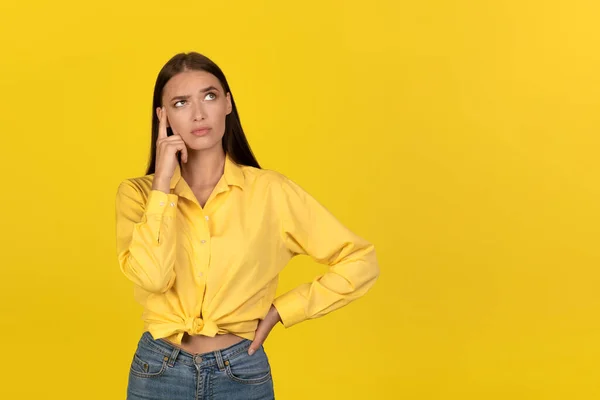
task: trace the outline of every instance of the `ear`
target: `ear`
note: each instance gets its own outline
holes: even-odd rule
[[[230,93],[228,92],[226,96],[227,104],[226,110],[227,110],[226,116],[227,115],[228,115],[232,112],[232,108],[231,97]]]

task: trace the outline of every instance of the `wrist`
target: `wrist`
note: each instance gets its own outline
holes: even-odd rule
[[[155,176],[153,180],[152,187],[153,190],[159,190],[168,193],[170,188],[170,180],[172,180],[168,177],[165,177]]]
[[[281,322],[282,321],[280,316],[279,313],[274,305],[272,305],[269,311],[270,316],[275,323]]]

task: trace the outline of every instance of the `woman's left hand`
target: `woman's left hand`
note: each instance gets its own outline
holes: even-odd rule
[[[281,321],[280,315],[275,307],[272,304],[271,307],[264,319],[260,321],[258,325],[255,333],[255,337],[249,348],[248,353],[251,356],[264,342],[272,329],[277,323]]]

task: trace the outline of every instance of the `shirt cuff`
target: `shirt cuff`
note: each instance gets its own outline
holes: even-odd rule
[[[151,190],[148,199],[146,207],[146,215],[155,215],[157,214],[167,216],[175,216],[178,199],[178,196],[175,194],[168,194],[164,192],[157,190]]]
[[[273,302],[273,306],[277,309],[283,325],[288,328],[307,319],[304,310],[305,299],[293,290],[292,290],[276,298]]]

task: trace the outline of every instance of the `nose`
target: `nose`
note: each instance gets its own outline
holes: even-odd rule
[[[204,113],[203,106],[202,102],[196,102],[194,108],[194,121],[199,121],[203,119],[205,114]]]

